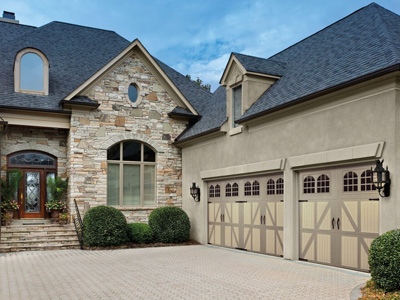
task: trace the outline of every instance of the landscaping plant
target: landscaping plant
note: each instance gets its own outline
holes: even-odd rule
[[[173,206],[168,206],[162,207],[153,210],[149,216],[149,225],[154,235],[156,242],[167,243],[180,243],[188,241],[190,237],[190,223],[189,218],[185,212],[181,208]]]
[[[400,228],[395,230],[389,231],[376,238],[371,244],[368,262],[369,262],[372,280],[376,283],[377,287],[381,288],[386,292],[400,290]]]
[[[152,231],[149,225],[148,224],[140,223],[132,223],[128,224],[128,234],[131,242],[137,244],[146,244],[153,243],[154,240]]]
[[[83,235],[84,245],[90,247],[106,247],[123,245],[129,241],[127,230],[127,224],[124,214],[115,208],[106,206],[98,206],[90,209],[85,215],[83,221],[84,234]]]

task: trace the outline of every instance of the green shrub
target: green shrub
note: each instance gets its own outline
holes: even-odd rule
[[[154,210],[152,212],[149,216],[149,225],[153,233],[156,242],[167,243],[179,243],[184,242],[188,240],[190,236],[190,223],[189,219],[187,215],[181,208],[172,206],[168,206],[164,207],[161,207]]]
[[[129,238],[132,243],[143,244],[148,244],[153,242],[154,241],[153,236],[153,234],[149,225],[148,224],[140,223],[132,223],[128,224],[128,232]]]
[[[113,207],[103,206],[99,206],[90,209],[84,216],[83,225],[84,230],[83,235],[84,245],[91,247],[99,246],[101,247],[116,246],[124,244],[128,242],[127,223],[123,213]]]
[[[370,266],[371,274],[372,278],[379,288],[381,288],[387,292],[398,290],[400,290],[400,229],[396,229],[385,233],[374,240],[371,244],[368,261]]]

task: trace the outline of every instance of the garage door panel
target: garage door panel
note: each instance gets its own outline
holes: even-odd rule
[[[359,218],[360,214],[359,209],[360,203],[355,201],[342,201],[341,210],[341,212],[338,218],[339,218],[338,229],[344,232],[353,232],[357,233],[360,232],[359,223]]]
[[[224,245],[227,247],[237,248],[239,244],[239,228],[236,226],[232,226],[226,225],[225,227],[224,238],[225,236]]]
[[[376,235],[379,231],[379,202],[375,201],[366,201],[361,203],[361,232],[370,233],[376,233]]]
[[[331,235],[317,234],[316,237],[316,261],[328,264],[331,264],[332,262],[331,256],[332,252],[332,242]]]
[[[354,237],[344,236],[342,237],[341,238],[341,265],[345,267],[353,268],[357,268],[359,264],[358,263],[358,259],[360,256],[360,250],[358,246],[359,242],[357,237]]]
[[[303,259],[314,261],[316,260],[315,250],[316,236],[315,234],[304,232],[302,232],[300,237],[301,241],[300,248],[300,258]]]
[[[315,219],[315,209],[316,203],[310,202],[306,202],[308,203],[300,203],[300,228],[303,229],[314,229],[316,224]]]

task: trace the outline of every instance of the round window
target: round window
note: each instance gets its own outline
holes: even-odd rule
[[[138,91],[136,85],[135,86],[132,82],[129,86],[128,91],[128,96],[131,102],[134,103],[137,101],[138,97]]]

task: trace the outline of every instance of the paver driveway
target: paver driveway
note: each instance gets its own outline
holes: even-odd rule
[[[24,299],[156,299],[314,299],[349,299],[353,288],[369,279],[368,274],[300,262],[295,262],[269,256],[203,245],[159,248],[151,248],[98,251],[71,250],[13,253],[0,255],[0,299]]]

